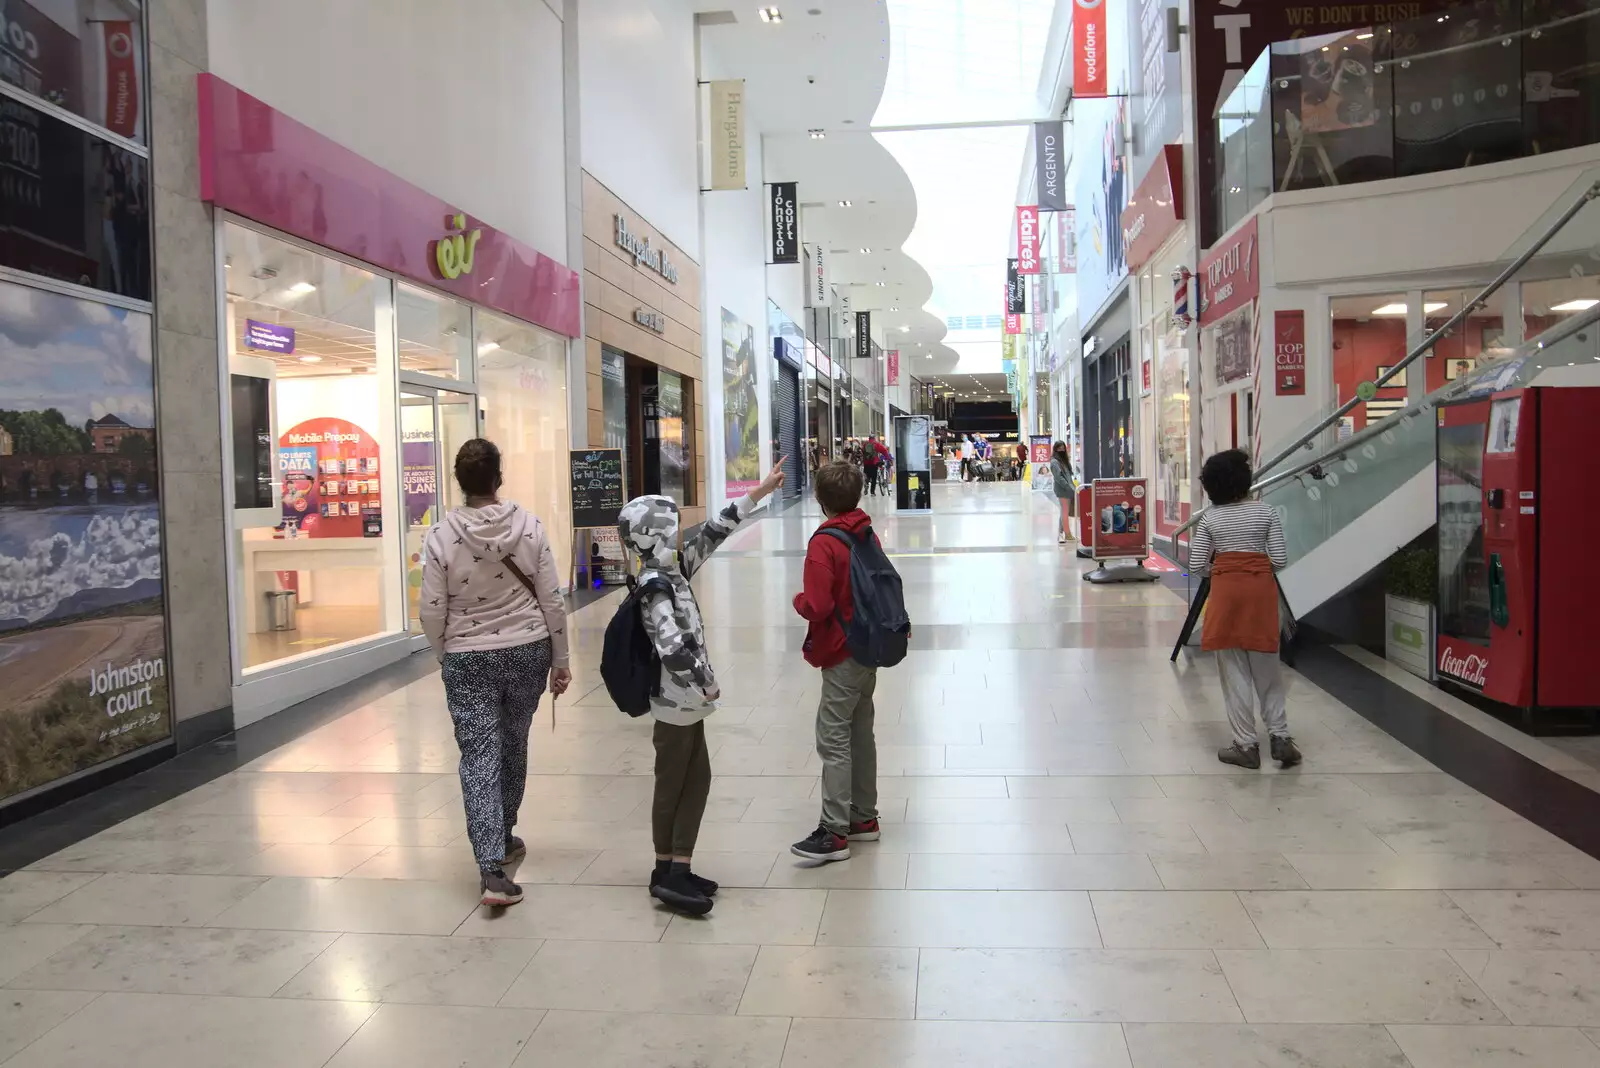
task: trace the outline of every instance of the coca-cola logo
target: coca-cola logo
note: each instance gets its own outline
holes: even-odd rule
[[[1486,685],[1486,674],[1488,666],[1488,657],[1477,653],[1471,653],[1464,658],[1457,655],[1452,647],[1446,646],[1441,650],[1438,668],[1439,672],[1481,689]]]

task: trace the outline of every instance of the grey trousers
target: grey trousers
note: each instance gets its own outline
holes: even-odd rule
[[[836,834],[847,834],[852,821],[862,822],[877,818],[877,757],[874,730],[876,669],[849,660],[822,671],[823,683],[817,718],[817,751],[823,764],[821,776],[822,808],[821,823]]]
[[[1216,651],[1227,714],[1235,741],[1244,747],[1257,744],[1254,709],[1258,697],[1261,705],[1263,722],[1271,735],[1281,737],[1289,735],[1286,714],[1286,690],[1278,654],[1234,649],[1224,649]]]

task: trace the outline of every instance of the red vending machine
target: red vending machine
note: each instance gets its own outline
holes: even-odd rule
[[[1594,438],[1600,427],[1600,387],[1529,387],[1442,409],[1438,437],[1438,515],[1440,587],[1437,665],[1439,678],[1523,711],[1600,708],[1600,675],[1586,662],[1584,648],[1592,644],[1587,618],[1600,611],[1600,586],[1588,559],[1600,513],[1589,479],[1595,464]]]

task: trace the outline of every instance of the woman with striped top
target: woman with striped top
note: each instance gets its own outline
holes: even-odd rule
[[[1212,578],[1202,634],[1202,649],[1216,653],[1234,743],[1218,751],[1221,762],[1255,770],[1262,764],[1255,726],[1254,705],[1258,697],[1270,739],[1270,756],[1285,769],[1299,764],[1303,758],[1287,729],[1285,685],[1278,656],[1279,626],[1279,594],[1274,574],[1287,564],[1287,550],[1280,517],[1269,505],[1249,497],[1253,474],[1248,456],[1241,450],[1226,450],[1207,459],[1199,478],[1213,506],[1203,514],[1191,537],[1188,556],[1190,572]]]

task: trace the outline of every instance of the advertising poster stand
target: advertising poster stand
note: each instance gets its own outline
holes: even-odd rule
[[[1094,529],[1091,556],[1100,565],[1083,576],[1085,580],[1097,584],[1157,581],[1158,575],[1144,568],[1144,560],[1150,556],[1148,480],[1144,478],[1113,478],[1092,480],[1092,508],[1079,519],[1082,530]],[[1133,560],[1130,566],[1107,567],[1108,561]]]
[[[588,586],[619,585],[626,581],[626,564],[616,524],[618,514],[625,502],[622,449],[584,449],[569,451],[571,486],[572,561],[568,590],[577,590],[577,575],[581,571]]]
[[[1095,532],[1093,488],[1091,484],[1083,484],[1078,488],[1076,504],[1079,533],[1079,546],[1076,551],[1076,556],[1081,559],[1094,559],[1094,549]]]

